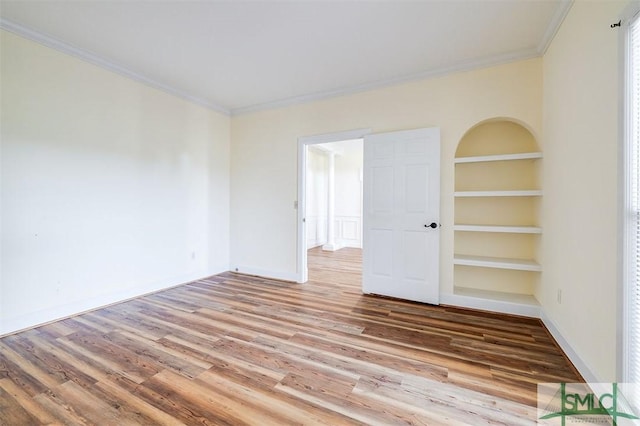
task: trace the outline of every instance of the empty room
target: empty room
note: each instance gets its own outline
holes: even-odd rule
[[[0,1],[0,425],[234,425],[341,424],[518,425],[590,423],[633,424],[640,421],[640,128],[640,2],[567,0],[427,1]]]

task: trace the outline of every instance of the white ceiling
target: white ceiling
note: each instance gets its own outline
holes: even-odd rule
[[[569,0],[517,0],[495,1],[470,0],[416,1],[195,1],[77,1],[2,1],[0,5],[0,27],[70,53],[134,78],[224,112],[238,113],[362,90],[417,78],[537,56],[543,52],[570,6]]]

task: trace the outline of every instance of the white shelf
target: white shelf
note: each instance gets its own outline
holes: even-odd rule
[[[454,197],[533,197],[542,196],[542,190],[509,190],[507,191],[458,191],[454,192]]]
[[[540,265],[536,262],[532,260],[490,257],[462,255],[454,255],[454,264],[457,265],[471,266],[492,268],[527,271],[538,272],[542,270]]]
[[[491,300],[521,304],[535,306],[541,306],[533,295],[513,293],[476,289],[456,286],[454,289],[454,294],[462,296],[472,297]]]
[[[476,225],[462,224],[454,225],[454,231],[479,232],[507,233],[530,234],[541,234],[543,230],[539,227],[527,226],[507,226],[485,225]]]
[[[533,295],[511,293],[496,291],[484,290],[454,286],[453,294],[441,294],[441,303],[470,308],[538,318],[540,317],[540,305]]]
[[[481,156],[459,157],[454,159],[454,163],[458,164],[461,163],[471,163],[484,162],[503,161],[526,160],[538,159],[542,158],[542,152],[531,152],[529,153],[506,154],[496,155]]]

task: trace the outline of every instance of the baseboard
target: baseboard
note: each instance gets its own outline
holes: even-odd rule
[[[335,249],[330,251],[336,251],[342,248],[351,248],[362,249],[362,245],[357,243],[343,242],[339,242],[335,244]],[[315,248],[324,246],[327,242],[321,242],[319,243],[314,243],[310,245],[307,245],[307,250],[310,250]]]
[[[593,371],[579,355],[571,345],[564,337],[556,325],[546,314],[542,309],[540,318],[547,329],[563,351],[587,383],[601,383],[606,382],[599,379]]]
[[[280,271],[269,270],[251,267],[243,266],[232,266],[231,271],[236,272],[247,275],[259,276],[259,277],[275,279],[285,281],[298,282],[299,278],[298,274],[294,272]]]
[[[158,281],[120,291],[67,304],[61,305],[55,307],[10,318],[0,319],[0,337],[36,327],[49,323],[60,320],[143,296],[165,290],[227,271],[227,266],[206,272],[202,271],[175,277],[171,279]]]
[[[560,331],[556,324],[549,318],[540,306],[535,306],[502,301],[479,298],[453,294],[440,294],[440,300],[441,304],[510,314],[539,318],[562,350],[572,363],[586,382],[594,383],[598,383],[602,382],[584,360],[580,357],[578,353]]]
[[[327,243],[322,246],[322,250],[325,251],[336,251],[344,247],[343,246],[343,245],[336,243]]]
[[[340,244],[341,248],[353,248],[362,249],[362,245],[358,243],[356,243],[341,241]]]
[[[327,241],[315,241],[317,242],[309,243],[307,245],[307,250],[311,250],[311,249],[323,246],[326,242]]]
[[[453,294],[440,294],[440,304],[495,312],[536,318],[540,318],[540,307],[532,305],[496,300],[461,295]]]

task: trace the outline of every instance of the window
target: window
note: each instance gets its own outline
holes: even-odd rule
[[[625,125],[625,173],[626,177],[624,221],[625,231],[624,300],[623,304],[624,338],[624,351],[623,380],[628,383],[640,383],[640,18],[637,14],[630,21],[626,36],[627,58],[625,89],[626,104]]]

